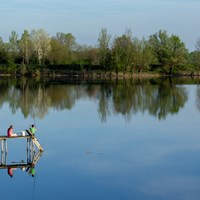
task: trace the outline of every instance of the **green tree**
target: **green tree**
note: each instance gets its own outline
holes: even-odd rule
[[[196,43],[196,50],[197,51],[193,52],[193,59],[195,60],[193,60],[195,65],[195,67],[196,65],[199,71],[200,67],[200,38],[199,38]]]
[[[111,51],[112,51],[112,63],[113,69],[114,67],[117,74],[118,74],[119,71],[123,71],[125,74],[129,68],[131,64],[132,66],[133,58],[133,45],[131,36],[129,34],[125,34],[120,37],[115,38],[115,39],[113,43]]]
[[[55,40],[56,38],[59,42],[67,47],[69,51],[74,51],[76,47],[77,44],[76,41],[75,37],[70,33],[65,33],[67,34],[60,32],[59,31],[56,35]]]
[[[186,63],[188,54],[188,50],[186,49],[185,45],[177,35],[172,34],[169,40],[169,52],[168,67],[169,73],[172,74],[172,72],[174,69],[175,67],[175,70],[180,69],[180,67],[183,67]]]
[[[109,47],[110,46],[111,34],[110,36],[107,32],[107,29],[106,28],[102,28],[100,34],[99,32],[98,45],[100,57],[100,63],[104,69],[105,71],[106,72],[108,68],[110,63],[108,62],[108,58],[110,50]]]
[[[11,62],[12,60],[13,64],[18,54],[18,33],[17,35],[16,31],[12,31],[10,36],[9,37],[9,45],[8,43],[9,47],[10,56],[11,58]]]
[[[133,62],[131,70],[132,72],[134,68],[136,70],[139,72],[146,71],[148,70],[150,65],[153,61],[153,55],[152,50],[148,41],[147,41],[143,38],[144,39],[140,40],[136,38],[134,38],[133,41]]]
[[[74,36],[70,33],[65,33],[67,34],[60,32],[58,32],[54,38],[56,40],[60,42],[60,44],[64,46],[66,55],[65,58],[66,56],[66,60],[69,64],[70,63],[73,61],[74,57],[74,52],[77,46],[76,40]]]
[[[51,41],[51,51],[49,53],[48,60],[49,60],[51,64],[66,64],[67,62],[67,58],[68,52],[65,46],[62,44],[56,39],[52,38]]]
[[[9,58],[8,49],[8,45],[5,43],[4,43],[2,38],[0,36],[0,62],[1,64],[5,64],[8,63]]]
[[[29,32],[26,30],[25,29],[22,35],[20,40],[19,41],[19,45],[20,53],[22,57],[22,64],[27,66],[29,65],[29,61],[30,59],[32,54],[33,54],[32,50],[33,52],[33,44],[32,44]]]
[[[166,31],[164,31],[160,30],[159,32],[154,34],[150,36],[149,43],[150,43],[156,58],[157,58],[157,64],[161,67],[161,71],[171,74],[174,70],[178,70],[181,65],[182,67],[185,63],[185,59],[187,55],[187,50],[185,47],[185,45],[178,36],[174,35],[169,36]]]

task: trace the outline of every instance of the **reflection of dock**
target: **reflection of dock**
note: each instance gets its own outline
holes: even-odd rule
[[[6,165],[7,156],[6,154],[5,163],[1,163],[0,165],[0,169],[7,169],[7,172],[10,177],[13,177],[14,173],[13,169],[14,170],[17,170],[15,169],[19,168],[23,171],[25,171],[29,174],[33,176],[31,177],[34,177],[36,172],[35,171],[35,167],[40,158],[42,154],[41,150],[40,152],[39,150],[37,154],[34,153],[36,152],[33,152],[33,156],[29,158],[27,153],[27,160],[26,164],[23,160],[23,163],[7,164]],[[29,159],[33,158],[32,159],[32,160]]]
[[[38,152],[35,156],[34,154],[34,157],[32,161],[27,159],[27,163],[21,163],[9,164],[5,164],[1,163],[0,168],[1,169],[16,168],[14,169],[19,168],[28,168],[35,167],[35,166],[39,160],[42,155],[42,152]]]

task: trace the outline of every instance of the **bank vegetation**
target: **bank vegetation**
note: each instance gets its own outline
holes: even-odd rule
[[[0,36],[0,76],[8,75],[17,76],[29,75],[34,76],[69,76],[98,77],[127,77],[138,76],[183,75],[190,75],[192,76],[199,75],[200,63],[200,38],[196,44],[196,51],[189,52],[185,44],[178,35],[169,34],[164,30],[160,30],[146,38],[139,39],[132,34],[131,30],[127,30],[120,36],[112,37],[105,28],[101,28],[96,45],[92,46],[78,44],[74,35],[70,33],[66,33],[58,32],[53,38],[43,29],[29,31],[25,29],[20,37],[15,31],[11,32],[8,42],[4,42]]]

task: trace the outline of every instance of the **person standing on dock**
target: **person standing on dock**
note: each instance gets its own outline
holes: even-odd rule
[[[8,137],[17,136],[17,134],[15,133],[13,133],[13,126],[11,124],[7,131],[7,133]]]

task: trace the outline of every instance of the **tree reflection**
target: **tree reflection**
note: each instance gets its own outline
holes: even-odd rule
[[[198,84],[197,90],[196,94],[197,92],[197,95],[196,104],[199,111],[200,111],[200,86]]]
[[[157,115],[159,119],[166,118],[166,117],[170,112],[170,114],[174,114],[179,112],[180,108],[184,108],[183,107],[188,98],[187,92],[185,88],[181,86],[177,86],[172,84],[167,81],[163,81],[153,93],[152,97],[151,98],[150,104],[148,110],[149,108],[149,113],[155,115],[156,117]]]
[[[113,89],[113,106],[114,112],[123,114],[128,120],[135,113],[139,112],[139,111],[143,113],[147,111],[152,115],[157,117],[160,119],[165,119],[168,114],[174,114],[178,112],[184,105],[187,100],[187,92],[185,88],[180,86],[173,85],[169,80],[165,80],[158,84],[152,84],[149,82],[140,81],[135,82],[131,80],[127,80],[117,84]]]
[[[139,112],[143,113],[146,112],[160,119],[165,119],[167,115],[178,113],[179,111],[184,105],[188,97],[186,87],[174,84],[170,79],[159,79],[155,80],[151,79],[145,79],[109,80],[88,82],[84,82],[62,81],[63,82],[48,80],[35,80],[23,78],[19,80],[15,79],[10,80],[6,79],[0,79],[0,106],[7,102],[13,114],[20,109],[26,119],[29,116],[34,117],[43,118],[47,115],[49,110],[52,109],[59,110],[72,109],[76,102],[77,101],[82,98],[88,98],[97,102],[98,104],[98,111],[101,121],[105,122],[108,116],[112,114],[120,114],[124,116],[126,120],[130,120],[133,115]]]

